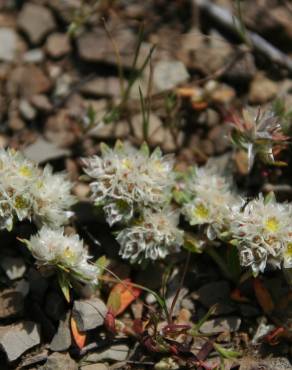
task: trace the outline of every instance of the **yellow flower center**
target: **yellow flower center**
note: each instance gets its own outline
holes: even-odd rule
[[[292,242],[290,243],[288,243],[287,248],[285,252],[285,255],[290,258],[292,257]]]
[[[66,247],[66,248],[63,253],[63,257],[67,260],[71,260],[71,261],[75,259],[75,253],[69,248],[71,247]]]
[[[27,201],[22,197],[20,196],[16,196],[14,203],[15,208],[18,209],[25,209],[28,205]]]
[[[274,232],[278,231],[280,224],[279,226],[279,222],[275,217],[272,217],[268,218],[265,222],[264,226],[266,230],[270,232]]]
[[[200,219],[207,219],[209,215],[209,210],[202,204],[198,204],[195,208],[193,212],[194,216]]]
[[[133,167],[133,162],[131,160],[127,159],[123,159],[122,161],[122,165],[123,169],[126,169],[131,170]]]
[[[161,161],[158,160],[154,162],[154,167],[158,172],[162,172],[163,170],[163,166],[161,162]]]
[[[19,174],[24,177],[30,177],[32,176],[32,172],[30,168],[28,166],[22,165],[24,166],[21,166],[19,170]]]

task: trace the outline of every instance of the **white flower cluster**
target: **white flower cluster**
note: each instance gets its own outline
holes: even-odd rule
[[[36,260],[39,267],[47,266],[48,267],[53,267],[63,272],[67,272],[72,277],[84,283],[97,284],[100,270],[97,266],[89,261],[90,257],[78,235],[65,236],[63,228],[57,229],[51,229],[45,226],[44,226],[37,235],[32,236],[26,243],[33,256]]]
[[[128,259],[132,262],[141,262],[145,259],[156,260],[156,259],[165,258],[167,254],[178,251],[180,246],[183,244],[183,231],[177,228],[179,220],[179,212],[173,211],[170,207],[156,212],[153,212],[147,209],[143,213],[143,220],[135,225],[131,227],[123,229],[117,236],[117,241],[121,244],[120,254],[123,258]]]
[[[65,179],[64,174],[53,174],[50,166],[46,166],[42,171],[35,163],[24,158],[21,153],[11,150],[0,149],[0,229],[12,229],[15,217],[20,221],[24,219],[34,220],[42,224],[46,224],[53,227],[57,227],[65,223],[67,219],[66,212],[75,201],[71,193],[71,183]]]
[[[277,203],[274,197],[264,199],[261,194],[258,199],[254,199],[247,204],[242,211],[234,214],[234,220],[231,226],[232,236],[239,249],[240,260],[242,266],[250,266],[255,275],[264,271],[267,263],[279,269],[282,265],[286,268],[292,268],[292,229],[291,225],[292,207],[290,204],[283,204]]]
[[[92,193],[96,204],[103,206],[108,223],[112,225],[118,222],[128,222],[134,215],[134,211],[147,207],[154,209],[159,209],[169,202],[171,196],[171,192],[174,182],[174,178],[172,170],[173,166],[173,158],[170,156],[162,156],[161,152],[158,148],[151,154],[145,145],[138,150],[128,144],[117,142],[113,150],[103,144],[101,157],[96,156],[84,160],[85,167],[84,170],[94,180],[91,184]]]
[[[217,173],[215,168],[210,166],[195,169],[186,182],[184,189],[189,199],[182,207],[182,213],[186,218],[190,225],[201,225],[206,226],[206,232],[209,239],[212,240],[216,238],[219,234],[228,228],[231,220],[232,210],[240,208],[240,202],[239,197],[232,193],[230,185],[225,178]]]
[[[176,251],[183,242],[182,232],[177,227],[179,220],[179,214],[171,209],[170,205],[174,183],[173,156],[163,156],[158,148],[151,154],[146,144],[138,150],[128,144],[117,142],[113,150],[103,145],[101,158],[97,156],[84,160],[86,173],[95,180],[90,184],[96,204],[103,206],[107,221],[111,226],[116,223],[127,224],[118,234],[117,239],[121,247],[119,255],[133,262],[141,262],[145,259],[154,260],[158,258],[164,258],[169,252]]]

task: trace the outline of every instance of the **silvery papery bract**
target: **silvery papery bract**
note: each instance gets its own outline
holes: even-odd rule
[[[172,156],[162,156],[161,151],[157,148],[151,155],[147,146],[143,145],[140,150],[138,150],[126,143],[117,142],[113,150],[103,144],[101,156],[95,156],[84,160],[85,167],[84,172],[95,180],[90,184],[94,199],[97,205],[102,205],[106,215],[107,222],[111,225],[120,221],[125,222],[130,220],[133,216],[134,210],[141,211],[142,208],[147,207],[154,209],[162,208],[171,199],[171,190],[174,183],[174,176],[172,172],[173,166],[173,160]]]
[[[13,226],[13,222],[16,217],[18,220],[29,219],[36,219],[42,223],[50,224],[52,226],[58,226],[62,224],[66,221],[66,212],[70,206],[74,203],[74,199],[70,193],[71,185],[69,181],[65,180],[64,175],[56,174],[52,174],[52,169],[48,166],[43,170],[38,167],[35,163],[24,158],[21,153],[11,150],[7,150],[2,149],[0,152],[0,229],[6,229],[11,230]]]
[[[51,229],[45,226],[44,226],[37,235],[32,236],[29,241],[26,241],[27,246],[35,259],[39,267],[46,266],[55,268],[68,273],[75,279],[85,283],[96,284],[100,269],[95,265],[89,262],[90,257],[78,235],[72,235],[68,236],[64,234],[63,228],[57,229]]]
[[[190,176],[186,184],[186,192],[189,194],[190,200],[183,205],[182,212],[191,226],[192,225],[203,225],[207,226],[207,237],[212,240],[228,228],[230,221],[231,209],[240,207],[240,199],[232,193],[230,189],[230,185],[225,178],[217,173],[214,167],[203,167],[195,170],[194,174]]]
[[[46,224],[52,227],[57,227],[66,223],[68,218],[67,212],[75,202],[75,197],[71,195],[71,191],[72,185],[70,181],[66,180],[66,175],[62,173],[53,174],[51,166],[46,166],[36,182],[32,185],[33,203],[33,210],[34,218],[42,224]]]
[[[292,234],[291,223],[292,209],[290,204],[285,204],[277,203],[274,197],[265,200],[261,193],[259,198],[251,201],[244,207],[243,211],[235,213],[231,228],[234,240],[239,249],[240,260],[242,266],[250,266],[255,275],[264,271],[267,263],[275,267],[280,268],[282,264],[286,267],[292,267],[292,257],[291,238]]]
[[[154,212],[148,209],[145,209],[143,215],[143,220],[130,227],[123,229],[117,236],[117,240],[120,245],[120,254],[124,259],[128,259],[132,262],[141,262],[146,259],[154,260],[163,258],[170,253],[177,252],[183,243],[183,231],[177,228],[179,220],[179,212],[178,212],[168,208]]]

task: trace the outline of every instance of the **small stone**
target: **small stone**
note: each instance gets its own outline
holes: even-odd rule
[[[229,316],[231,317],[224,317],[226,318],[220,317],[207,321],[201,326],[200,331],[204,334],[218,334],[224,332],[234,332],[238,330],[241,324],[241,319],[237,317],[233,316]]]
[[[214,147],[214,152],[217,154],[221,154],[225,152],[226,150],[230,148],[230,140],[228,139],[228,135],[230,131],[230,125],[225,124],[223,125],[218,125],[214,127],[210,130],[208,134],[208,138],[212,143]]]
[[[45,112],[50,112],[53,108],[53,107],[48,97],[45,95],[39,94],[41,95],[34,95],[31,99],[31,103],[37,110]]]
[[[249,82],[255,75],[257,70],[256,67],[254,57],[251,53],[245,52],[244,52],[243,56],[237,60],[228,68],[224,74],[224,78],[225,76],[229,81],[242,82]]]
[[[72,110],[66,109],[60,109],[57,113],[49,117],[45,124],[45,137],[51,142],[58,146],[63,148],[71,146],[75,142],[76,138],[76,130],[73,129],[77,126],[77,122],[72,116]]]
[[[267,366],[267,370],[292,370],[292,365],[288,358],[286,357],[271,357],[268,359],[263,360],[263,363]]]
[[[2,269],[3,269],[10,280],[15,280],[21,278],[22,278],[25,273],[26,269],[26,266],[23,260],[23,259],[16,257],[5,257],[1,259],[0,264]]]
[[[175,152],[178,148],[182,146],[185,137],[183,132],[179,131],[174,134],[172,134],[170,130],[166,128],[165,130],[164,128],[164,138],[161,144],[162,148],[164,152],[171,152],[171,153]],[[154,133],[153,136],[154,143],[161,139],[158,137],[156,137],[156,133]],[[160,132],[157,133],[160,134]]]
[[[86,95],[88,95],[96,97],[119,97],[120,95],[120,82],[118,78],[114,77],[103,78],[101,77],[97,77],[87,82],[81,86],[80,91],[82,93]]]
[[[44,54],[42,50],[43,49],[30,49],[32,50],[28,50],[23,56],[23,61],[27,63],[39,63],[43,62],[44,58]]]
[[[19,112],[13,111],[9,113],[9,120],[8,125],[9,123],[9,128],[14,131],[18,131],[22,130],[25,126],[25,122],[21,119],[18,113]]]
[[[68,349],[71,345],[72,341],[70,327],[70,316],[71,314],[69,310],[67,314],[60,320],[57,332],[53,338],[50,344],[50,350],[55,352],[64,351]]]
[[[15,57],[17,49],[17,36],[14,30],[9,28],[1,27],[0,30],[0,61],[4,61],[9,62],[13,61]]]
[[[57,321],[64,313],[66,309],[66,306],[65,301],[63,296],[54,291],[52,291],[47,294],[46,298],[45,309],[46,314],[52,319]]]
[[[123,344],[116,344],[105,350],[97,353],[93,353],[88,355],[87,360],[89,362],[97,362],[106,360],[117,361],[124,361],[127,359],[129,351],[129,347],[127,345]]]
[[[60,148],[53,143],[47,141],[42,138],[38,138],[37,141],[25,148],[23,152],[27,158],[34,161],[35,162],[40,163],[44,162],[63,157],[67,157],[70,153],[70,151],[66,149]]]
[[[223,104],[230,104],[235,97],[236,96],[236,92],[235,91],[232,87],[225,84],[220,84],[219,86],[215,88],[213,92],[211,92],[210,97],[211,95],[211,99],[214,103]]]
[[[0,317],[1,319],[6,318],[13,316],[15,316],[22,312],[24,305],[24,298],[23,294],[19,292],[15,289],[5,289],[0,292]]]
[[[8,361],[11,362],[15,360],[20,357],[23,353],[37,345],[40,344],[40,333],[38,325],[33,322],[29,321],[24,321],[17,324],[0,327],[0,346],[7,356]]]
[[[165,136],[165,130],[164,130],[162,122],[158,116],[153,113],[150,113],[149,118],[149,122],[147,130],[147,136],[151,142],[152,144],[157,145],[163,143]],[[142,141],[144,140],[143,123],[143,116],[142,114],[138,114],[134,116],[133,115],[132,121],[134,134],[136,138]]]
[[[103,325],[105,316],[107,312],[107,308],[103,301],[98,298],[91,298],[91,299],[75,301],[74,304],[72,314],[77,323],[78,329],[81,331],[85,331],[89,330],[94,329],[102,325]]]
[[[70,354],[64,354],[58,353],[56,352],[49,356],[44,366],[39,369],[42,370],[78,370],[78,366],[76,362],[68,355]]]
[[[5,146],[9,146],[8,145],[9,140],[7,136],[3,134],[0,134],[0,147],[1,149],[7,147]]]
[[[9,82],[9,86],[12,91],[16,90],[22,97],[29,98],[34,95],[48,92],[51,88],[52,84],[48,77],[44,73],[41,68],[34,65],[27,65],[16,68],[13,72],[12,78]]]
[[[250,88],[249,95],[249,99],[250,103],[255,104],[262,104],[267,102],[275,98],[278,92],[278,85],[274,82],[266,77],[262,74],[258,73],[255,78],[252,82]]]
[[[93,364],[82,366],[80,370],[109,370],[109,367],[106,365],[102,363],[95,363],[97,364]]]
[[[36,116],[36,111],[34,107],[25,99],[21,99],[19,103],[19,110],[23,118],[29,121],[34,119]]]
[[[217,32],[211,32],[207,38],[197,30],[192,31],[187,34],[183,35],[182,42],[181,59],[188,68],[193,68],[197,69],[206,75],[217,73],[220,70],[224,69],[229,62],[234,58],[234,51],[229,43]]]
[[[153,80],[154,84],[158,91],[162,91],[169,90],[174,88],[180,84],[187,81],[189,77],[189,75],[183,63],[179,61],[160,61],[155,65],[153,75]]]
[[[214,127],[220,123],[220,118],[221,120],[220,114],[215,110],[211,108],[207,108],[205,113],[205,117],[206,123],[209,128]]]
[[[18,21],[18,25],[20,29],[26,33],[29,39],[32,44],[38,44],[43,41],[44,37],[56,27],[55,21],[51,12],[48,8],[40,5],[30,3],[26,3],[19,14]]]
[[[104,29],[100,28],[92,32],[84,32],[77,40],[77,49],[81,59],[86,62],[104,62],[116,65],[117,63],[117,59],[114,51],[111,46],[111,42],[108,37]],[[118,27],[115,29],[111,30],[111,34],[117,45],[119,45],[120,55],[121,66],[131,68],[133,61],[133,56],[135,51],[136,39],[136,35],[128,29]],[[142,43],[138,60],[137,66],[141,65],[142,60],[145,60],[146,55],[148,55],[149,49],[145,47],[144,43]]]
[[[46,50],[49,56],[53,58],[60,58],[68,54],[71,50],[71,46],[69,40],[69,38],[67,34],[57,33],[52,33],[48,38],[46,44]]]

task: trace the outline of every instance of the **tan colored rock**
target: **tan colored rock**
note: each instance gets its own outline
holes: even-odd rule
[[[26,3],[19,14],[18,21],[18,27],[24,32],[25,32],[29,39],[32,44],[39,44],[44,38],[48,33],[55,29],[56,26],[55,21],[51,12],[49,9],[43,6],[31,3]]]
[[[51,141],[60,147],[67,147],[71,145],[75,142],[78,132],[78,124],[76,120],[72,117],[71,112],[67,109],[60,109],[56,114],[49,117],[45,125],[45,137],[50,141]]]
[[[249,102],[253,104],[263,104],[275,98],[278,92],[278,84],[273,81],[269,79],[262,74],[258,73],[255,78],[252,82],[250,87],[249,96]]]
[[[164,130],[162,122],[158,116],[153,113],[150,113],[149,118],[149,122],[148,126],[147,135],[152,144],[157,145],[163,143],[165,136],[165,130]],[[132,122],[134,134],[137,139],[142,142],[144,140],[143,123],[143,116],[142,114],[138,114],[134,116],[133,115]]]
[[[9,362],[12,362],[18,358],[25,352],[29,349],[32,348],[40,343],[40,331],[38,325],[33,322],[29,321],[24,321],[17,324],[13,325],[4,326],[0,327],[0,346],[5,353]]]
[[[48,38],[46,44],[46,50],[49,56],[53,58],[58,58],[62,57],[66,55],[71,52],[71,47],[69,38],[67,34],[57,33],[52,33]]]
[[[36,109],[40,111],[47,112],[51,111],[53,108],[53,107],[49,99],[46,95],[40,94],[36,95],[35,95],[30,99],[31,103]]]
[[[34,65],[26,65],[28,66],[23,66],[16,68],[13,72],[10,80],[8,86],[11,93],[19,93],[22,97],[29,98],[34,95],[48,92],[51,88],[52,84],[50,80],[42,70],[42,69]]]
[[[82,93],[88,95],[99,97],[110,96],[119,97],[120,95],[120,83],[119,79],[115,77],[111,77],[107,78],[98,77],[89,81],[81,86],[80,91]]]

